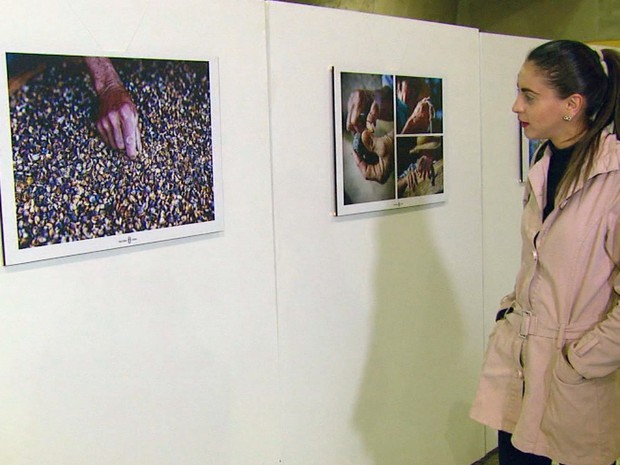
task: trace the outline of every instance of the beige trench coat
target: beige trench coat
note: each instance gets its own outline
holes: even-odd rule
[[[620,286],[620,142],[612,135],[604,133],[594,169],[589,179],[577,186],[554,210],[543,223],[541,211],[546,202],[546,175],[549,164],[549,151],[531,168],[526,188],[522,221],[522,258],[514,292],[502,299],[500,308],[512,307],[514,311],[498,322],[490,335],[477,394],[471,412],[472,418],[490,427],[513,433],[513,444],[520,450],[546,456],[566,465],[607,465],[620,456],[620,314],[618,303]]]

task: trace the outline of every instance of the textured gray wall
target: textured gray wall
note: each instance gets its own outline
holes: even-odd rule
[[[620,38],[620,0],[536,0],[532,1],[498,0],[493,1],[483,0],[459,0],[457,19],[458,24],[475,27],[487,32],[555,39],[564,38],[586,41],[611,40]]]
[[[379,14],[412,18],[450,24],[456,24],[457,18],[459,0],[280,0],[292,3],[297,3],[358,11]]]
[[[485,32],[554,39],[564,38],[587,41],[615,40],[620,38],[620,0],[385,0],[279,0],[284,1],[419,19],[437,22],[475,27]]]

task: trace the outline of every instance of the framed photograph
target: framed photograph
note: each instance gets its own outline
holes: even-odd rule
[[[223,219],[217,61],[62,55],[6,52],[0,63],[0,86],[9,92],[0,110],[0,117],[4,130],[0,131],[0,183],[4,264],[8,265],[136,245],[220,231],[223,227]]]
[[[444,127],[443,78],[343,71],[333,68],[336,193],[336,215],[343,215],[407,207],[445,201],[444,171]]]
[[[520,147],[520,169],[519,182],[524,183],[527,178],[528,172],[535,154],[544,141],[545,140],[533,139],[528,139],[524,134],[523,130],[519,125]]]

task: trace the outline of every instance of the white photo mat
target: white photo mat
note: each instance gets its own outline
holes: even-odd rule
[[[344,215],[385,210],[442,202],[446,199],[444,180],[445,145],[444,88],[445,80],[439,77],[407,76],[369,72],[347,71],[333,67],[335,167],[336,193],[336,215]],[[376,103],[378,116],[373,124],[367,124],[368,115]],[[405,99],[400,96],[411,94],[411,87],[423,98]],[[409,93],[401,93],[409,82]],[[355,108],[360,99],[371,100],[362,103]],[[375,151],[367,147],[374,144]]]
[[[76,55],[6,50],[0,58],[0,86],[6,93],[0,105],[0,191],[4,264],[9,265],[125,247],[221,231],[223,226],[222,178],[219,103],[219,79],[217,59],[152,58],[148,57],[108,56],[118,69],[121,80],[132,78],[137,82],[122,82],[132,96],[137,108],[143,149],[135,161],[129,160],[121,150],[112,149],[102,141],[95,127],[97,97],[93,90],[82,89],[91,83],[85,68],[77,68],[82,57],[103,55]],[[43,70],[12,94],[8,93],[8,57],[14,67],[17,58],[47,60]],[[67,121],[76,118],[69,131]]]

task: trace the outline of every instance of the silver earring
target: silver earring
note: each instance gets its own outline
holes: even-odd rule
[[[568,115],[564,115],[566,116],[563,116],[563,120],[568,122],[569,121],[573,120],[572,119],[572,116]]]

